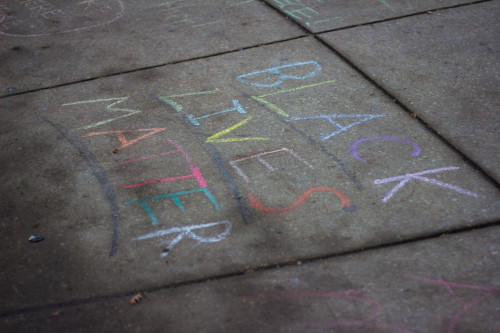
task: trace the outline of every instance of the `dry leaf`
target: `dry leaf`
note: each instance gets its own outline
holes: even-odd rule
[[[416,119],[417,118],[416,114],[412,113],[410,114],[413,119]]]
[[[132,306],[133,305],[137,304],[142,298],[142,297],[141,293],[139,293],[135,295],[129,300],[129,302]]]

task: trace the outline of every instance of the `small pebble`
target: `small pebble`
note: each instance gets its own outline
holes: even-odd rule
[[[28,240],[31,242],[39,242],[43,240],[44,238],[43,236],[34,234],[35,235],[31,235]]]

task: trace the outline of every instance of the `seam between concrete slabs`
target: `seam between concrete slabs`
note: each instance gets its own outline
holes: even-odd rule
[[[137,68],[119,72],[78,80],[40,88],[33,89],[5,95],[1,95],[0,99],[41,91],[78,84],[105,78],[111,77],[137,72],[183,63],[185,63],[202,59],[207,59],[223,55],[234,53],[248,49],[252,49],[264,46],[282,43],[303,38],[310,36],[311,34],[307,33],[302,35],[280,40],[243,47],[231,50],[214,53],[202,56],[193,57],[188,59],[176,60],[161,64]]]
[[[493,221],[474,226],[457,228],[445,232],[422,235],[417,237],[396,242],[386,243],[353,250],[346,251],[317,257],[292,259],[287,261],[259,266],[251,266],[239,271],[208,277],[153,287],[146,289],[140,289],[126,292],[88,298],[51,304],[29,307],[21,309],[6,311],[0,314],[0,318],[4,318],[16,316],[28,313],[47,311],[72,307],[132,296],[140,292],[145,294],[188,286],[197,285],[213,281],[217,281],[244,275],[250,273],[255,273],[273,270],[291,266],[298,266],[307,263],[313,263],[345,256],[353,255],[390,248],[412,244],[434,239],[445,236],[469,232],[470,231],[497,227],[500,226],[500,221]]]
[[[332,32],[350,29],[352,28],[359,27],[392,21],[406,18],[415,16],[432,14],[432,13],[456,8],[469,6],[486,2],[496,1],[494,0],[479,0],[466,3],[460,4],[432,9],[403,15],[377,20],[356,24],[330,29],[314,32],[310,31],[307,27],[305,27],[299,22],[288,16],[284,13],[281,13],[284,15],[290,20],[298,24],[309,33],[314,35]],[[264,2],[267,4],[275,10],[280,11],[271,4]],[[263,0],[258,1],[265,2]]]
[[[480,0],[468,3],[434,9],[395,17],[391,18],[373,21],[317,32],[316,33],[312,32],[295,20],[263,0],[258,0],[258,1],[274,10],[289,21],[290,21],[306,33],[303,35],[266,43],[263,43],[222,52],[213,53],[208,55],[195,57],[187,59],[173,61],[161,64],[143,67],[114,73],[101,76],[97,76],[85,79],[78,80],[40,88],[28,90],[16,93],[1,95],[0,99],[35,92],[86,82],[109,77],[151,69],[202,59],[238,52],[243,50],[256,48],[262,46],[270,45],[293,40],[303,38],[311,35],[315,36],[319,34],[343,30],[368,25],[376,24],[429,13],[477,4],[485,2],[490,2],[495,0]]]

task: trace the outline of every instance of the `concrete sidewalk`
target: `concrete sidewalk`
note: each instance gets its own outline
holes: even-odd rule
[[[499,104],[500,1],[403,1],[241,0],[169,1],[35,1],[0,2],[0,58],[1,226],[1,332],[56,331],[291,332],[498,332],[500,328],[500,281]],[[44,236],[40,242],[27,241],[32,234]]]

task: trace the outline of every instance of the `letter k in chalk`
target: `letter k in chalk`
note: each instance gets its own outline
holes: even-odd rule
[[[433,179],[425,177],[423,175],[445,171],[452,170],[456,170],[460,168],[456,167],[445,167],[443,168],[433,169],[411,174],[407,174],[399,176],[388,178],[382,179],[378,179],[373,181],[374,184],[381,184],[396,181],[400,181],[382,200],[382,202],[386,202],[393,197],[396,192],[400,190],[403,186],[412,180],[417,180],[432,184],[453,190],[459,193],[475,197],[479,197],[478,194],[450,184]]]

